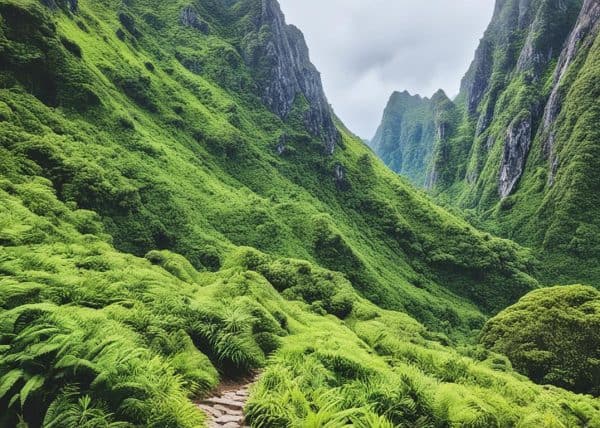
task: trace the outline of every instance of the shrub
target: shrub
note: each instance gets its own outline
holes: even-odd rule
[[[118,14],[118,16],[119,20],[125,29],[131,34],[135,37],[137,37],[141,35],[141,34],[137,28],[135,22],[135,20],[132,15],[126,12],[122,12]]]
[[[82,57],[82,51],[80,46],[76,43],[64,37],[61,37],[60,40],[64,47],[71,53],[77,57],[80,58]]]
[[[487,322],[481,334],[481,341],[486,347],[506,355],[516,369],[539,383],[549,383],[578,392],[600,395],[600,292],[591,287],[581,286],[569,286],[541,289],[531,293]]]

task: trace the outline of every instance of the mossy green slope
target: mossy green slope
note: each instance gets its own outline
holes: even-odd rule
[[[45,427],[109,426],[114,427],[200,427],[205,418],[191,400],[205,396],[221,376],[233,376],[264,368],[258,385],[253,389],[246,411],[249,424],[258,427],[289,426],[344,426],[351,424],[361,427],[422,426],[444,427],[448,426],[591,427],[600,424],[600,402],[588,396],[576,395],[559,388],[538,386],[512,370],[507,358],[475,346],[450,347],[446,337],[432,332],[404,313],[383,310],[358,295],[344,275],[323,269],[306,261],[276,258],[247,247],[231,249],[218,272],[196,271],[185,258],[167,251],[151,251],[145,259],[122,253],[113,248],[98,215],[57,201],[50,181],[40,178],[14,183],[4,179],[0,183],[1,247],[0,256],[0,426]]]
[[[514,372],[504,358],[473,347],[457,351],[450,346],[479,330],[489,312],[496,312],[537,286],[530,254],[515,244],[481,233],[434,204],[388,170],[340,122],[334,155],[328,155],[324,118],[322,136],[306,125],[315,122],[313,106],[301,95],[283,120],[268,109],[261,94],[266,64],[247,61],[240,53],[249,43],[270,40],[268,26],[255,33],[256,18],[265,2],[247,0],[234,2],[66,1],[0,0],[0,406],[0,425],[198,427],[205,418],[190,402],[215,386],[219,376],[234,376],[267,367],[247,409],[253,426],[294,426],[352,423],[362,426],[408,425],[522,426],[591,424],[598,420],[598,401],[557,389],[544,390]],[[191,5],[195,17],[182,21],[182,11]],[[307,380],[298,373],[319,373]]]
[[[563,286],[539,290],[531,293],[487,322],[481,337],[482,342],[487,346],[508,356],[518,370],[540,383],[549,383],[580,392],[600,396],[600,293],[594,287],[574,286]]]
[[[246,66],[237,49],[245,23],[253,17],[252,2],[237,2],[230,8],[219,2],[198,4],[198,12],[210,25],[209,36],[179,24],[183,2],[160,6],[152,1],[94,3],[80,2],[76,13],[47,9],[33,1],[2,2],[4,45],[2,104],[7,117],[2,123],[4,175],[16,181],[42,175],[51,181],[60,199],[98,213],[118,249],[140,255],[155,249],[168,249],[183,255],[198,269],[214,270],[233,245],[251,246],[269,254],[305,259],[346,274],[358,290],[371,300],[391,308],[407,310],[429,325],[440,327],[445,321],[468,330],[482,322],[476,308],[494,312],[513,302],[537,284],[527,275],[532,269],[528,254],[514,244],[484,235],[430,203],[427,199],[385,169],[361,142],[341,127],[342,138],[333,156],[325,155],[322,141],[312,138],[304,126],[302,111],[292,111],[284,122],[265,108],[254,83],[255,70]],[[283,132],[287,139],[281,156],[276,149]],[[195,73],[184,67],[188,60],[201,65]],[[28,47],[38,46],[38,51],[27,52]],[[182,54],[199,56],[193,61]]]

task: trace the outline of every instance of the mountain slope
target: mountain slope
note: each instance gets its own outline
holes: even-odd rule
[[[205,419],[190,400],[205,395],[221,378],[266,369],[248,405],[248,416],[253,426],[282,426],[325,423],[388,424],[474,424],[495,419],[501,425],[548,419],[568,425],[599,418],[597,401],[558,389],[545,390],[513,372],[505,358],[473,346],[457,351],[451,345],[473,338],[488,317],[537,287],[531,254],[514,243],[482,233],[437,206],[383,166],[332,114],[299,31],[286,25],[275,1],[69,1],[0,0],[0,426],[61,426],[115,426],[198,427]]]
[[[500,310],[536,285],[523,271],[531,271],[527,255],[511,243],[487,237],[439,209],[379,165],[362,144],[341,127],[338,147],[331,157],[327,130],[322,131],[323,138],[312,138],[314,107],[302,92],[296,93],[293,110],[280,117],[262,97],[275,91],[260,84],[265,70],[282,68],[274,62],[255,72],[237,52],[255,30],[255,19],[264,19],[258,2],[245,1],[226,7],[218,2],[198,5],[195,13],[208,25],[208,35],[181,23],[182,4],[172,4],[154,17],[154,2],[135,2],[131,6],[79,4],[78,13],[50,12],[27,2],[27,8],[8,2],[3,5],[3,16],[20,13],[19,20],[5,19],[5,86],[21,86],[26,90],[6,89],[2,97],[9,119],[2,124],[13,137],[5,140],[6,175],[16,180],[40,174],[51,181],[60,199],[99,213],[117,248],[141,256],[153,249],[168,249],[186,256],[196,268],[214,270],[232,246],[250,246],[277,256],[303,258],[344,273],[366,297],[395,309],[407,309],[430,325],[437,325],[451,306],[479,315],[459,295],[467,298],[485,310]],[[47,56],[21,58],[17,46],[40,46],[51,53]],[[271,32],[262,27],[264,41],[268,47]],[[48,87],[36,88],[37,82],[48,82]],[[52,13],[55,26],[46,19]],[[40,81],[35,73],[45,73]]]
[[[598,83],[597,50],[600,19],[598,2],[536,0],[530,2],[498,0],[492,21],[477,51],[473,62],[462,83],[461,91],[454,104],[462,113],[444,139],[421,143],[433,145],[434,157],[424,170],[429,174],[426,182],[440,201],[468,209],[476,223],[495,233],[540,250],[545,262],[545,279],[550,282],[581,281],[598,284],[600,274],[591,262],[597,258],[598,236],[596,186],[598,169],[595,162],[598,137],[594,130],[597,116]]]

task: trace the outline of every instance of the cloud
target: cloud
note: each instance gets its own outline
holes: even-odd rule
[[[408,90],[428,97],[441,87],[451,96],[458,94],[460,81],[473,57],[475,49],[492,15],[494,0],[279,0],[288,22],[298,26],[305,34],[313,62],[321,72],[328,97],[336,112],[353,131],[366,138],[372,137],[378,125],[387,100],[394,90]]]

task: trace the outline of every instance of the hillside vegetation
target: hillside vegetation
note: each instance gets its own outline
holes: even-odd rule
[[[441,208],[383,166],[330,112],[297,28],[285,26],[275,0],[209,1],[109,0],[0,0],[0,426],[39,427],[111,426],[198,427],[206,422],[194,403],[225,378],[263,371],[245,410],[251,426],[466,426],[600,426],[600,405],[597,399],[535,384],[513,370],[507,358],[473,344],[486,319],[538,287],[535,258],[519,245],[481,232]],[[278,87],[273,70],[287,70],[292,87]],[[284,104],[275,96],[292,92]]]

